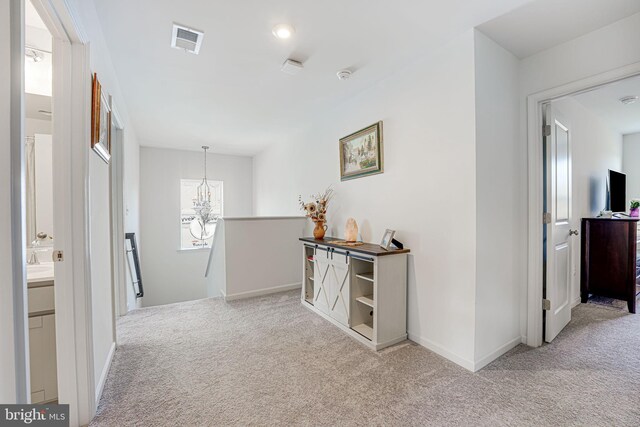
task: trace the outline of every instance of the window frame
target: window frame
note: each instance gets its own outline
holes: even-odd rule
[[[178,251],[181,252],[186,252],[208,250],[211,248],[212,240],[213,238],[205,240],[207,246],[197,246],[189,247],[184,245],[183,236],[184,228],[188,223],[183,222],[184,211],[190,209],[183,206],[183,194],[185,190],[185,184],[191,184],[195,189],[203,181],[201,179],[180,178],[179,203],[179,216],[178,220],[179,224]],[[219,188],[220,212],[218,217],[223,217],[224,213],[224,181],[207,179],[207,183],[212,187],[212,200],[215,204],[216,194],[216,188]],[[198,239],[192,239],[191,243]]]

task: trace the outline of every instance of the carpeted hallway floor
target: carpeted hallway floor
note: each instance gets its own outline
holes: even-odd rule
[[[417,345],[408,342],[375,354],[300,305],[298,291],[227,303],[218,298],[137,310],[118,321],[119,344],[93,426],[194,426],[265,425],[506,426],[640,426],[640,316],[588,304],[574,308],[572,322],[553,343],[534,350],[521,345],[475,375]]]

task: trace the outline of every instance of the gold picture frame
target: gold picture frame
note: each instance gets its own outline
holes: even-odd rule
[[[340,162],[340,173],[341,181],[349,180],[371,175],[383,173],[384,169],[383,136],[383,121],[378,122],[358,131],[339,140]]]
[[[103,91],[100,83],[97,77],[97,73],[94,73],[92,80],[92,97],[91,120],[91,147],[105,163],[109,164],[111,155],[111,109],[109,100]]]

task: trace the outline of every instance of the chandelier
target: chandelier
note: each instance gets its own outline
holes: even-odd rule
[[[190,224],[190,233],[195,238],[203,241],[210,238],[214,235],[217,217],[218,216],[212,213],[211,188],[208,183],[207,176],[207,151],[210,146],[202,146],[204,153],[204,176],[201,183],[197,186],[196,198],[193,199],[193,209],[196,215]]]

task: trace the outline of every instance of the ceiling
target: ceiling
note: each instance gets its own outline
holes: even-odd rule
[[[518,57],[524,58],[575,38],[624,18],[640,11],[640,0],[536,0],[506,14],[480,25],[478,29]]]
[[[623,135],[640,132],[640,98],[635,103],[626,105],[622,104],[619,99],[625,96],[635,95],[640,97],[640,75],[635,77],[626,79],[585,92],[572,97],[589,110],[604,120],[615,131]]]
[[[26,0],[25,3],[25,25],[49,31],[46,26],[40,17],[30,0]]]
[[[51,96],[52,92],[52,38],[51,34],[30,1],[25,1],[25,43],[28,52],[31,48],[35,48],[41,57],[41,62],[35,62],[26,57],[25,61],[25,92],[38,95]]]
[[[252,155],[308,123],[329,109],[336,108],[345,100],[426,55],[464,31],[524,4],[530,0],[422,0],[371,1],[367,0],[253,0],[231,1],[193,0],[93,0],[133,125],[143,146],[167,147],[198,150],[203,143],[212,144],[214,152]],[[173,22],[205,32],[200,54],[196,56],[169,47]],[[276,39],[271,33],[272,27],[280,22],[295,26],[296,34],[286,41]],[[289,57],[304,62],[304,71],[294,76],[282,73],[279,66]],[[354,72],[350,80],[338,81],[336,71],[348,67]]]

